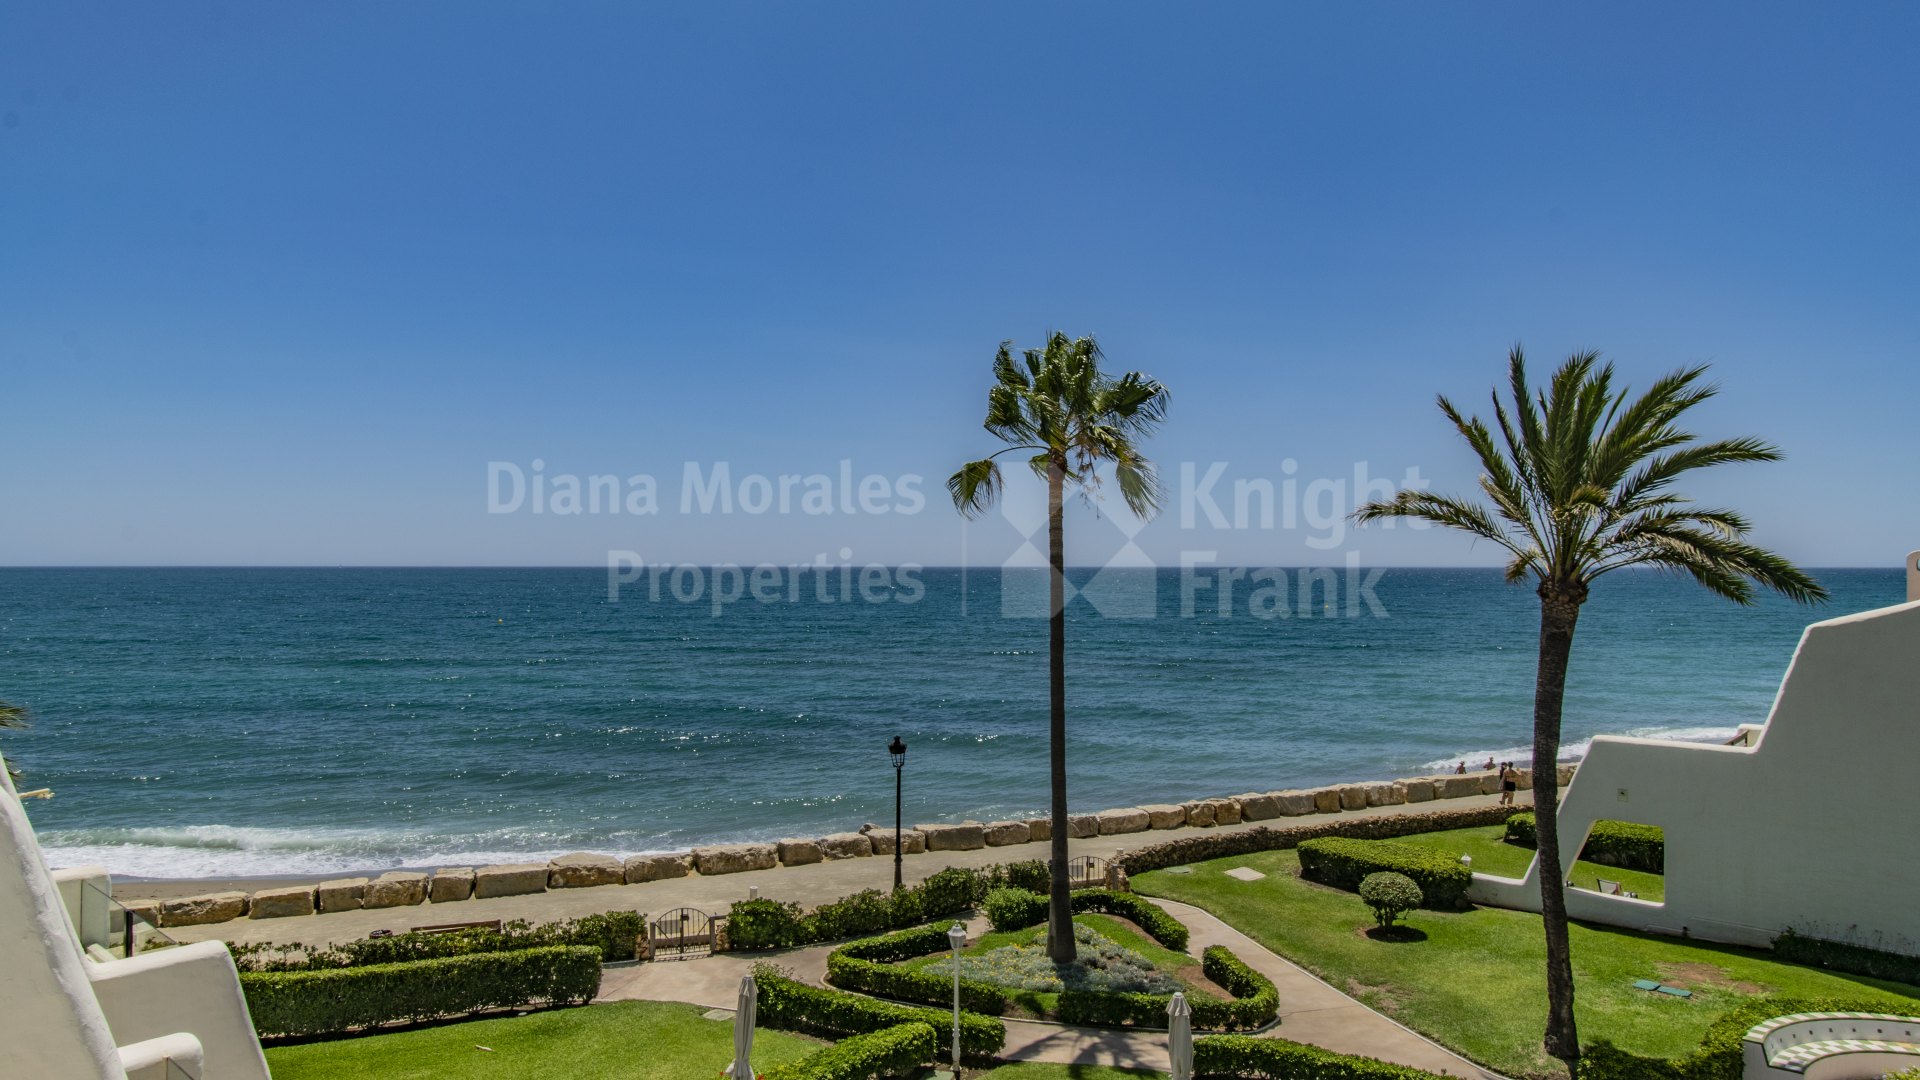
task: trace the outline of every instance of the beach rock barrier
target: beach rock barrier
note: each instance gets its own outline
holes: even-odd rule
[[[549,872],[547,863],[521,863],[517,864],[501,864],[482,867],[475,871],[473,898],[478,899],[531,894],[546,891]]]
[[[702,875],[716,875],[894,854],[894,829],[868,822],[858,831],[764,843],[713,845],[686,851],[617,857],[587,852],[564,855],[543,863],[437,868],[431,874],[402,871],[245,893],[233,891],[161,900],[130,900],[124,906],[154,926],[179,927],[247,918],[264,919],[532,894],[551,890],[642,883]],[[1263,822],[1498,793],[1502,786],[1497,772],[1474,771],[1197,799],[1178,804],[1150,804],[1068,816],[1070,838]],[[1165,857],[1181,862],[1282,847],[1316,835],[1390,836],[1501,821],[1514,808],[1493,806],[1451,811],[1437,805],[1434,810],[1379,817],[1272,826],[1182,838],[1116,855],[1118,876],[1172,864]],[[923,824],[901,831],[903,854],[976,850],[1050,841],[1050,817],[1023,820]],[[1577,767],[1562,764],[1555,775],[1560,787],[1572,782]],[[1516,769],[1519,790],[1533,788],[1530,772]]]

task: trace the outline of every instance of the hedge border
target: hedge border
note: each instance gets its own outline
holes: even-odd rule
[[[909,1076],[934,1058],[938,1044],[938,1030],[928,1022],[912,1021],[845,1039],[797,1061],[773,1067],[764,1074],[765,1080],[869,1080],[873,1077]]]
[[[869,1034],[902,1024],[921,1022],[933,1026],[940,1054],[952,1053],[951,1010],[900,1004],[800,983],[768,963],[755,964],[758,1021],[766,1026],[837,1039]],[[960,1015],[962,1059],[977,1063],[989,1061],[1006,1043],[1006,1026],[1000,1018],[963,1010]]]
[[[1754,1025],[1772,1018],[1806,1012],[1885,1012],[1892,1006],[1884,1000],[1760,997],[1741,1002],[1710,1025],[1697,1048],[1677,1059],[1646,1058],[1620,1049],[1601,1039],[1585,1047],[1574,1072],[1575,1080],[1740,1080],[1743,1070],[1743,1037]]]
[[[1454,829],[1502,825],[1513,814],[1527,811],[1508,805],[1458,808],[1421,813],[1397,813],[1371,817],[1307,822],[1284,826],[1259,826],[1230,833],[1217,833],[1169,841],[1123,852],[1111,861],[1129,875],[1232,856],[1296,848],[1301,841],[1323,837],[1344,837],[1360,839],[1384,839]]]
[[[1578,858],[1585,861],[1655,874],[1664,874],[1664,831],[1661,827],[1611,819],[1599,819],[1593,823]],[[1537,847],[1537,830],[1535,816],[1530,812],[1520,812],[1507,820],[1504,842],[1531,849]]]
[[[1369,1058],[1347,1055],[1278,1038],[1258,1038],[1242,1035],[1211,1035],[1197,1038],[1194,1043],[1194,1074],[1206,1080],[1446,1080],[1439,1074]]]
[[[601,977],[600,949],[589,946],[549,946],[393,963],[299,971],[242,973],[239,978],[256,1032],[265,1037],[327,1035],[399,1022],[415,1022],[461,1016],[493,1008],[514,1008],[537,1004],[585,1004],[598,995]]]
[[[1375,872],[1399,873],[1412,880],[1423,895],[1422,907],[1435,910],[1458,910],[1467,906],[1466,894],[1473,883],[1472,871],[1452,857],[1432,850],[1374,840],[1342,837],[1322,837],[1302,842],[1298,847],[1302,878],[1349,891],[1357,891],[1362,881]]]

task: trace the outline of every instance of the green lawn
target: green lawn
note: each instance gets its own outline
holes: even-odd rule
[[[470,1080],[475,1077],[514,1077],[523,1080],[597,1080],[601,1078],[644,1076],[651,1080],[714,1080],[732,1059],[732,1022],[704,1020],[701,1008],[683,1004],[631,1001],[537,1012],[523,1016],[478,1020],[325,1042],[269,1048],[265,1053],[275,1080],[336,1080],[343,1077],[377,1077],[381,1080]],[[806,1056],[823,1044],[799,1036],[763,1028],[756,1034],[753,1061],[758,1069]]]
[[[1489,828],[1473,828],[1412,835],[1391,839],[1385,842],[1440,851],[1456,858],[1462,855],[1471,856],[1473,870],[1516,879],[1524,876],[1534,857],[1534,850],[1503,842],[1504,825]],[[1599,878],[1621,882],[1623,890],[1636,893],[1640,899],[1658,902],[1664,899],[1664,878],[1659,875],[1582,861],[1574,864],[1571,884],[1580,888],[1595,889]]]
[[[1414,911],[1406,920],[1425,940],[1380,942],[1366,935],[1372,916],[1357,896],[1297,879],[1297,853],[1281,850],[1194,864],[1191,874],[1147,873],[1132,878],[1137,892],[1199,905],[1364,1002],[1509,1077],[1563,1077],[1565,1071],[1537,1050],[1545,1020],[1544,948],[1538,915],[1488,908],[1456,913]],[[1920,1004],[1920,989],[1780,963],[1764,952],[1574,925],[1571,936],[1577,985],[1576,1010],[1583,1042],[1605,1038],[1636,1054],[1673,1057],[1694,1047],[1712,1020],[1733,1004],[1752,995],[1770,993],[1883,1000],[1892,1011],[1911,1012]],[[1695,997],[1683,1000],[1632,989],[1630,983],[1644,977],[1692,989]],[[1224,870],[1249,865],[1269,876],[1253,883],[1227,877]],[[1485,840],[1436,833],[1426,840],[1437,845]]]
[[[1075,923],[1089,927],[1118,945],[1147,959],[1158,970],[1173,976],[1185,985],[1189,997],[1224,998],[1222,992],[1203,976],[1199,960],[1185,954],[1166,949],[1129,921],[1108,915],[1090,913],[1075,916]],[[989,932],[963,951],[963,955],[976,955],[1011,945],[1035,945],[1043,942],[1047,928],[1042,924],[1016,931]],[[1023,1015],[1042,1017],[1052,1015],[1059,996],[1053,993],[1008,988],[1008,996]],[[942,952],[905,961],[908,966],[951,973],[951,953]]]

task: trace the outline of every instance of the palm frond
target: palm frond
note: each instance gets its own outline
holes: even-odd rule
[[[947,487],[956,508],[966,518],[976,517],[991,507],[996,500],[1002,485],[1001,473],[995,460],[988,458],[966,463],[947,480]]]

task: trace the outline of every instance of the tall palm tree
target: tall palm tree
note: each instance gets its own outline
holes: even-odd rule
[[[1042,348],[1024,350],[1024,365],[1014,362],[1010,341],[1002,343],[995,358],[984,428],[1011,446],[961,468],[947,482],[959,513],[971,518],[991,507],[1003,486],[997,456],[1030,450],[1029,466],[1048,482],[1049,607],[1051,842],[1048,954],[1056,962],[1071,962],[1076,955],[1070,899],[1066,773],[1064,510],[1065,487],[1070,480],[1086,490],[1100,482],[1095,468],[1110,463],[1124,501],[1136,516],[1151,516],[1162,497],[1154,465],[1135,448],[1135,440],[1151,433],[1165,417],[1169,393],[1160,383],[1136,371],[1114,378],[1101,371],[1102,352],[1091,335],[1073,339],[1054,331]]]
[[[1507,581],[1534,580],[1541,607],[1535,694],[1532,773],[1543,922],[1546,941],[1549,1014],[1544,1043],[1547,1053],[1571,1066],[1579,1054],[1557,817],[1557,777],[1564,689],[1577,619],[1595,578],[1615,570],[1642,565],[1685,573],[1719,597],[1751,605],[1756,584],[1804,604],[1825,600],[1826,589],[1783,557],[1745,542],[1749,522],[1734,510],[1698,506],[1672,490],[1675,481],[1691,471],[1722,464],[1779,460],[1778,450],[1752,437],[1703,442],[1677,425],[1686,411],[1714,396],[1718,388],[1700,381],[1706,367],[1683,368],[1659,380],[1635,400],[1613,386],[1613,369],[1592,352],[1570,356],[1543,391],[1529,388],[1522,350],[1516,346],[1509,357],[1511,410],[1493,393],[1498,440],[1479,417],[1467,418],[1443,395],[1438,406],[1480,459],[1483,502],[1412,490],[1358,508],[1356,521],[1409,517],[1463,531],[1505,549]]]

